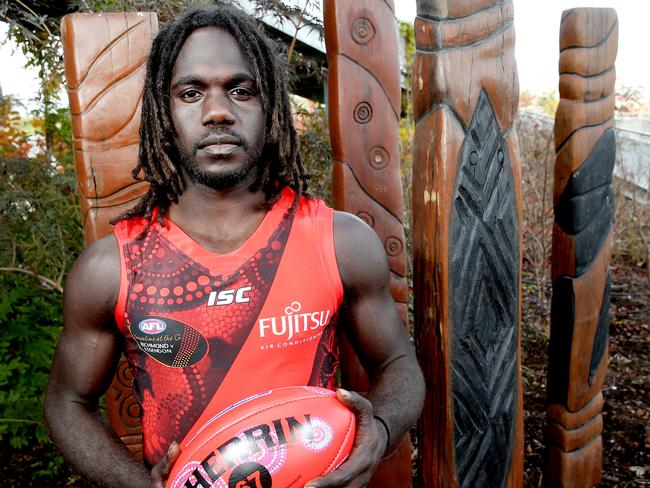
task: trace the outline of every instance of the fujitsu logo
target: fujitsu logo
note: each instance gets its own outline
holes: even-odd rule
[[[295,301],[285,308],[285,315],[278,317],[259,318],[259,327],[260,337],[282,337],[289,341],[296,333],[314,331],[327,325],[330,317],[330,310],[312,312],[300,313],[302,306],[300,302]]]

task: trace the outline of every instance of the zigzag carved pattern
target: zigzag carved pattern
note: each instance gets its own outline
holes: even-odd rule
[[[519,232],[512,172],[506,145],[487,95],[482,91],[466,136],[459,161],[451,224],[449,286],[459,297],[454,299],[451,306],[452,332],[452,381],[457,480],[459,487],[506,487],[511,452],[517,396],[517,330],[518,318]]]

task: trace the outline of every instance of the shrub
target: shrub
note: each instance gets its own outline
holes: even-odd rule
[[[8,441],[14,448],[48,440],[43,422],[42,403],[53,353],[62,326],[61,299],[62,283],[66,273],[83,246],[77,199],[74,190],[74,177],[70,168],[59,174],[50,162],[38,159],[0,159],[0,284],[3,292],[0,296],[0,392],[0,440]]]

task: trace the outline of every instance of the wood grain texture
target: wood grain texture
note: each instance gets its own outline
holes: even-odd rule
[[[512,1],[448,1],[419,1],[415,26],[417,53],[413,74],[414,113],[416,121],[413,180],[414,307],[416,346],[427,384],[424,412],[418,427],[418,461],[422,487],[521,487],[523,480],[523,420],[520,353],[521,255],[521,179],[517,136],[513,127],[518,101],[518,85],[514,55],[514,14]]]
[[[613,238],[614,194],[612,186],[612,173],[615,160],[614,105],[615,60],[617,48],[618,23],[615,10],[583,8],[564,11],[560,31],[560,102],[556,113],[555,130],[556,162],[554,174],[554,198],[555,220],[553,228],[552,265],[553,294],[551,310],[551,333],[549,349],[548,397],[546,436],[547,454],[545,466],[545,485],[555,487],[587,488],[598,484],[601,478],[603,418],[601,414],[603,402],[602,390],[606,373],[609,318],[609,293],[611,282],[608,269],[611,258]]]
[[[137,160],[140,118],[140,102],[146,61],[153,36],[157,31],[157,17],[152,13],[112,14],[75,14],[65,17],[62,22],[65,68],[72,123],[76,168],[87,244],[110,233],[109,220],[131,206],[147,189],[145,182],[136,182],[130,174]]]
[[[500,0],[416,0],[418,17],[427,18],[441,20],[449,20],[466,17],[474,15],[478,12],[491,8],[500,3]]]
[[[334,208],[355,214],[373,228],[384,246],[390,267],[390,289],[403,322],[408,327],[408,285],[406,279],[406,243],[403,225],[404,207],[400,173],[399,119],[401,92],[397,36],[393,0],[361,0],[352,2],[324,0],[325,37],[329,65],[328,94],[329,124],[333,155],[333,192]],[[411,482],[410,442],[404,442],[394,455],[382,462],[370,486],[381,487],[408,487]],[[364,392],[368,391],[368,379],[349,343],[344,339],[341,344],[341,376],[343,385],[353,390]]]
[[[132,179],[131,170],[137,164],[140,120],[140,106],[146,61],[153,38],[158,30],[157,17],[153,13],[112,14],[72,14],[62,20],[65,69],[72,122],[73,139],[77,179],[81,202],[85,239],[87,245],[111,232],[109,220],[133,206],[136,200],[146,192],[147,184]],[[131,389],[130,370],[122,357],[115,378],[106,395],[107,411],[112,427],[135,456],[142,460],[142,438],[139,406]]]
[[[127,361],[123,357],[119,363],[115,378],[106,394],[107,414],[110,424],[137,459],[143,460],[141,417],[140,407],[136,399],[132,386],[132,373]]]

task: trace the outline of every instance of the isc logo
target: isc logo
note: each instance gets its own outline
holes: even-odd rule
[[[252,290],[252,286],[247,286],[237,289],[214,291],[210,293],[207,305],[207,307],[227,305],[234,303],[245,303],[250,302],[250,298],[246,294]]]
[[[157,334],[163,332],[167,328],[167,324],[163,321],[158,319],[152,318],[141,320],[141,322],[138,325],[138,327],[143,333],[151,335]]]

